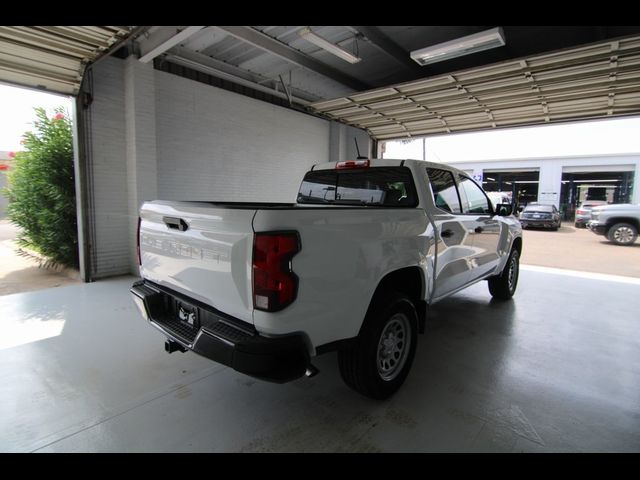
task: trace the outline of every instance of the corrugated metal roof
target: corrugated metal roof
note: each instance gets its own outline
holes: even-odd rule
[[[73,95],[78,93],[81,80],[86,66],[111,49],[115,44],[128,37],[135,31],[136,27],[130,26],[0,26],[0,81],[47,90],[53,92]]]
[[[543,55],[535,56],[428,78],[311,104],[309,108],[333,119],[366,130],[376,139],[388,139],[504,127],[518,125],[529,125],[568,120],[616,116],[640,112],[640,37],[629,37]]]

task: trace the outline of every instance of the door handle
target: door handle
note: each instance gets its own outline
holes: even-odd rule
[[[187,231],[188,227],[187,223],[182,219],[180,218],[164,216],[163,221],[167,227],[181,231]]]
[[[484,229],[481,227],[479,226],[475,228],[474,232],[477,233],[482,233]]]
[[[441,237],[448,238],[448,237],[452,237],[454,234],[454,232],[452,230],[448,229],[441,232]]]

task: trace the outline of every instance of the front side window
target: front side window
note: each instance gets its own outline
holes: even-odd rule
[[[491,214],[492,212],[488,199],[483,190],[468,177],[460,176],[460,188],[464,191],[466,198],[466,203],[463,207],[463,212],[467,214]]]
[[[306,174],[301,185],[297,199],[298,203],[327,203],[341,205],[364,205],[394,207],[414,207],[418,205],[417,195],[411,172],[407,167],[372,167],[367,168],[348,170],[327,170],[311,171]]]
[[[461,213],[460,201],[452,172],[433,168],[427,168],[427,173],[433,194],[435,206],[440,209],[452,213]]]

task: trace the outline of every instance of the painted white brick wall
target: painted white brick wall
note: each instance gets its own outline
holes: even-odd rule
[[[156,70],[156,119],[158,162],[158,194],[161,199],[172,200],[294,202],[303,175],[313,164],[326,161],[329,157],[329,122],[307,115]]]
[[[138,272],[135,260],[135,230],[139,203],[147,199],[294,202],[303,175],[312,164],[354,157],[353,135],[362,136],[364,132],[341,125],[333,128],[338,134],[330,135],[330,122],[166,73],[142,67],[130,59],[127,68],[124,61],[108,57],[96,67],[94,73],[94,100],[91,106],[91,129],[93,163],[92,194],[94,225],[92,252],[95,278]],[[368,137],[359,144],[364,153],[368,147]]]
[[[91,253],[95,267],[94,274],[95,278],[111,276],[130,272],[130,246],[128,221],[129,217],[126,154],[125,103],[124,92],[123,61],[112,58],[108,58],[99,64],[94,73],[94,83],[93,102],[91,106],[91,128],[93,167],[93,207],[95,219]]]
[[[129,228],[128,235],[130,252],[135,252],[130,257],[130,271],[137,274],[138,267],[136,251],[137,239],[138,211],[144,201],[157,199],[157,157],[155,119],[155,77],[152,63],[144,64],[139,61],[132,55],[124,61],[125,101],[125,113],[126,133],[128,208],[129,213],[128,222]]]

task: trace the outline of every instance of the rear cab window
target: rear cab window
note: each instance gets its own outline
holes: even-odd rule
[[[457,214],[461,213],[461,204],[454,177],[450,171],[433,168],[427,168],[427,173],[432,191],[435,205],[436,207],[449,213]]]
[[[464,195],[465,200],[463,210],[464,214],[493,214],[492,205],[486,194],[474,181],[467,177],[460,175],[460,187]]]
[[[298,204],[322,204],[400,207],[405,208],[418,206],[418,199],[411,171],[408,167],[370,167],[342,170],[321,170],[307,172],[302,182],[297,199]]]

